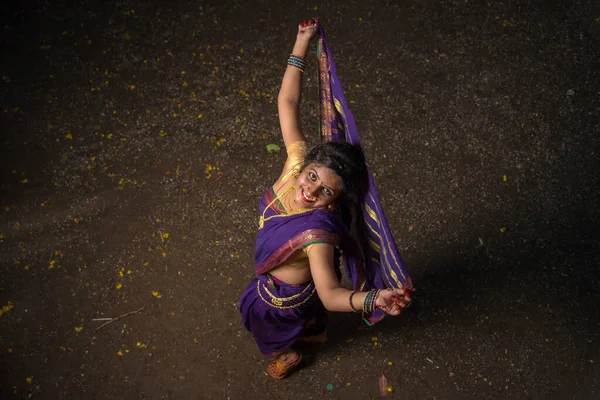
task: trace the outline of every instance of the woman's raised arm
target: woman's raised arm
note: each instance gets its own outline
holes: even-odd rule
[[[302,76],[305,63],[304,59],[311,39],[316,36],[318,28],[318,20],[312,19],[301,23],[298,27],[298,33],[282,82],[278,97],[278,108],[280,124],[284,143],[286,147],[298,141],[307,141],[300,127],[300,102],[302,91]]]

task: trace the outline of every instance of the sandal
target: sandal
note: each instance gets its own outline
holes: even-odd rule
[[[291,363],[286,365],[277,359],[272,362],[268,365],[267,370],[268,374],[273,378],[279,380],[285,378],[288,374],[292,372],[294,368],[298,366],[302,359],[302,354],[295,352],[290,352],[290,354],[297,354],[297,359]]]

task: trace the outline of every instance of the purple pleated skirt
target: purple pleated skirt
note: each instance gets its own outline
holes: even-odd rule
[[[290,285],[276,279],[268,274],[262,274],[251,281],[241,297],[239,307],[244,325],[252,334],[261,352],[266,356],[271,356],[288,349],[300,338],[320,334],[326,329],[327,313],[318,296],[313,281],[300,285]]]

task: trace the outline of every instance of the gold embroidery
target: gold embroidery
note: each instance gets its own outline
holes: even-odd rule
[[[379,226],[380,224],[376,214],[370,206],[365,202],[364,207],[368,214],[377,224]]]
[[[401,274],[403,279],[407,279],[405,275],[402,272],[402,268],[401,268],[399,260],[397,260],[394,252],[391,247],[390,241],[386,239],[385,241],[381,241],[384,246],[384,254],[390,254],[393,260],[394,265],[396,266],[398,270]],[[399,279],[397,274],[393,267],[389,265],[390,263],[388,259],[384,260],[387,264],[384,268],[389,272],[396,283],[396,287],[403,287],[403,286]],[[376,204],[375,200],[370,192],[369,197],[374,204]],[[368,206],[365,201],[365,207],[372,211]],[[377,220],[375,221],[379,224]]]
[[[372,239],[368,238],[368,241],[372,248],[378,253],[380,253],[380,246],[375,243]]]
[[[344,112],[341,105],[340,101],[338,99],[334,98],[334,104],[337,111],[344,117],[345,117]]]

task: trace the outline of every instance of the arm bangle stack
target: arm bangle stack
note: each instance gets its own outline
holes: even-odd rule
[[[307,64],[306,60],[304,58],[291,54],[288,59],[288,65],[291,66],[298,68],[303,73],[305,69]]]
[[[367,294],[363,306],[363,313],[368,314],[372,313],[376,310],[376,306],[375,303],[378,293],[379,295],[379,290],[377,289],[371,289]]]
[[[353,296],[355,295],[356,291],[357,290],[353,290],[349,297],[349,304],[353,312],[358,313],[359,311],[360,310],[356,309],[354,305],[352,299],[353,301]]]

